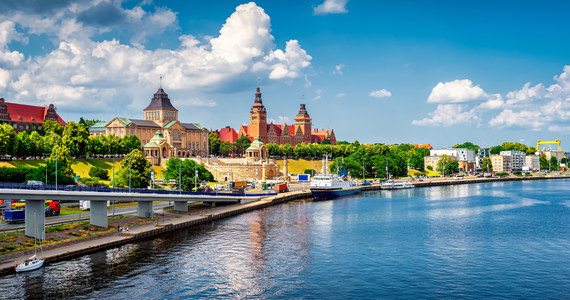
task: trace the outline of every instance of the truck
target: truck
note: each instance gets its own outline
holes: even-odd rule
[[[25,211],[23,210],[5,210],[3,216],[4,221],[8,223],[14,223],[25,222]]]
[[[79,206],[80,210],[90,210],[90,201],[88,200],[80,200],[79,202]],[[110,205],[110,201],[107,201],[107,207],[111,206]]]
[[[231,189],[232,193],[240,193],[240,194],[245,192],[245,189],[247,185],[247,181],[234,181],[229,183],[230,191]]]
[[[45,206],[44,210],[45,212],[45,216],[56,216],[60,214],[61,208],[59,201],[47,200],[45,202]],[[25,208],[25,201],[20,201],[12,203],[12,208],[16,210],[24,210]]]
[[[289,191],[288,186],[286,182],[282,183],[276,183],[274,186],[274,191],[278,193],[287,192]]]

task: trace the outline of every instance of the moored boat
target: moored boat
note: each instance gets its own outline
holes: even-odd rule
[[[319,198],[332,198],[354,194],[361,192],[362,187],[357,185],[354,181],[342,178],[335,174],[325,174],[323,175],[318,175],[312,178],[310,185],[310,189],[314,197]]]
[[[33,255],[33,256],[27,259],[23,262],[18,264],[16,264],[15,269],[16,272],[23,272],[36,270],[42,267],[44,263],[44,259],[37,259],[36,255]]]
[[[387,190],[404,189],[413,188],[415,187],[412,183],[408,182],[395,182],[390,180],[390,181],[383,182],[381,185],[381,189]]]

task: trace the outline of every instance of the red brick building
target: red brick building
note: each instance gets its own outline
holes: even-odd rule
[[[47,120],[57,121],[60,124],[64,126],[68,124],[56,113],[55,106],[51,104],[47,107],[35,106],[20,104],[6,102],[4,98],[0,98],[0,122],[10,124],[18,132],[40,130],[42,129],[42,123]]]
[[[325,139],[329,139],[332,144],[336,144],[336,138],[333,130],[312,130],[312,120],[307,111],[305,104],[300,104],[300,108],[295,118],[295,123],[291,125],[285,124],[279,124],[267,123],[267,111],[262,101],[260,89],[261,88],[257,87],[254,103],[250,111],[250,121],[249,125],[242,125],[237,134],[238,138],[242,136],[246,136],[252,140],[258,135],[264,143],[287,144],[294,146],[301,143],[309,144],[310,143],[320,143]]]

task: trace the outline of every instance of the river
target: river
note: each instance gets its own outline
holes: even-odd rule
[[[322,201],[295,201],[248,213],[195,228],[181,231],[157,239],[131,244],[71,260],[48,265],[37,271],[0,277],[1,299],[33,298],[114,299],[252,298],[259,299],[303,298],[318,299],[391,298],[542,298],[562,299],[570,296],[570,180],[544,180],[538,181],[491,183],[384,191],[365,192],[358,196]]]

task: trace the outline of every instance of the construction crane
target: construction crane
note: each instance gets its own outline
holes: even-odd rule
[[[562,149],[560,145],[560,140],[558,139],[553,140],[555,141],[544,141],[538,140],[537,143],[537,151],[541,151],[540,146],[540,145],[553,144],[557,144],[558,146],[557,152],[558,151],[562,151]]]

